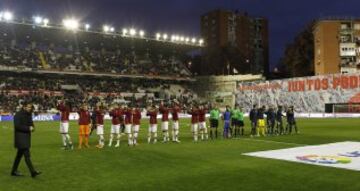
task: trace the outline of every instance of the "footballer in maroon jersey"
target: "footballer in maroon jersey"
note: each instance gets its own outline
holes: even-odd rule
[[[65,100],[59,100],[58,103],[57,108],[60,112],[60,118],[61,116],[60,123],[60,133],[62,137],[63,144],[63,148],[66,149],[73,149],[73,145],[69,134],[69,115],[71,111],[71,107],[69,103],[64,101]]]
[[[147,116],[149,116],[149,120],[150,124],[148,132],[148,143],[150,143],[152,138],[154,139],[154,143],[158,142],[157,141],[157,115],[158,111],[155,106],[156,105],[153,105],[147,109]]]
[[[191,129],[193,136],[194,143],[195,142],[199,141],[198,140],[198,130],[199,114],[199,110],[197,106],[195,104],[194,106],[189,109],[191,110],[188,110],[188,114],[192,115],[191,116]]]
[[[200,105],[199,108],[199,129],[201,137],[201,140],[204,140],[204,137],[207,141],[208,139],[208,134],[206,124],[206,113],[208,112],[204,105]]]
[[[133,120],[132,124],[133,138],[133,142],[134,146],[138,144],[137,140],[140,126],[141,116],[141,111],[139,107],[135,107],[132,112],[133,117],[132,115]]]
[[[169,112],[170,110],[162,101],[159,108],[159,111],[162,115],[161,125],[161,129],[163,134],[163,141],[164,143],[168,141],[169,141],[169,134],[168,130],[169,122]]]
[[[110,135],[109,146],[110,148],[112,145],[112,140],[113,142],[114,135],[116,135],[117,141],[117,145],[116,143],[115,147],[119,147],[120,145],[120,140],[121,136],[120,131],[120,116],[122,115],[122,111],[118,104],[113,104],[115,105],[112,105],[111,109],[109,113],[109,114],[112,119],[111,131]]]
[[[172,141],[176,142],[180,142],[179,139],[179,114],[181,111],[181,109],[179,105],[175,102],[173,102],[173,105],[171,109],[172,121]]]
[[[97,105],[94,111],[96,118],[95,120],[96,124],[96,130],[97,134],[99,137],[99,142],[97,146],[97,148],[103,148],[104,144],[104,119],[105,111],[103,105]]]
[[[128,145],[131,146],[133,145],[132,132],[132,121],[133,113],[132,108],[128,107],[125,104],[123,111],[123,113],[125,116],[124,122],[125,126],[125,132],[128,136]]]

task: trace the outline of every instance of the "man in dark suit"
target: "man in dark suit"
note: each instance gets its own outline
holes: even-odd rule
[[[18,112],[15,114],[14,119],[15,141],[15,148],[17,148],[17,154],[14,162],[12,167],[11,176],[21,176],[23,175],[18,172],[18,167],[21,160],[23,156],[25,157],[25,161],[30,171],[33,178],[37,176],[42,173],[35,170],[30,159],[31,136],[31,133],[35,131],[34,126],[32,118],[32,112],[33,108],[32,104],[28,103],[23,103],[22,109]]]

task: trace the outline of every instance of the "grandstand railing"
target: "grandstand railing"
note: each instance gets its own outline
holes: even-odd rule
[[[55,74],[74,75],[85,76],[102,77],[123,78],[145,79],[156,79],[163,80],[184,81],[192,81],[192,82],[196,81],[196,79],[191,77],[183,77],[165,76],[147,75],[143,74],[139,75],[128,75],[120,74],[104,73],[96,72],[98,73],[92,72],[80,72],[70,71],[52,70],[54,69],[45,70],[32,68],[22,67],[16,67],[0,66],[0,71],[8,72],[27,73],[49,74]]]

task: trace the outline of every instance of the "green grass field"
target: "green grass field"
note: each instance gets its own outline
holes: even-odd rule
[[[187,120],[181,121],[181,143],[153,144],[146,144],[147,121],[143,121],[140,137],[140,145],[136,147],[128,147],[124,136],[121,148],[112,148],[96,149],[97,138],[94,134],[91,138],[91,148],[79,150],[65,151],[60,149],[61,139],[58,133],[58,122],[36,122],[37,129],[33,136],[32,158],[36,168],[44,173],[36,179],[31,179],[23,160],[19,169],[26,177],[13,177],[9,176],[15,153],[13,146],[13,130],[12,123],[4,122],[0,123],[0,191],[43,190],[57,191],[72,190],[103,190],[185,190],[189,191],[196,190],[208,191],[213,190],[249,190],[300,191],[360,191],[360,172],[297,163],[244,156],[242,153],[293,147],[343,141],[360,141],[360,119],[298,119],[301,134],[259,138],[248,138],[210,141],[195,143],[191,142],[190,128]],[[77,144],[77,123],[71,122],[71,136]],[[109,131],[109,121],[105,127],[107,134]],[[249,132],[248,126],[245,132]]]

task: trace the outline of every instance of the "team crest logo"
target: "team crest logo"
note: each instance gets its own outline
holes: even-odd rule
[[[306,155],[302,156],[297,156],[296,158],[299,160],[307,162],[323,164],[346,164],[351,162],[351,159],[346,156],[331,156],[313,155]]]
[[[349,157],[360,157],[360,151],[356,151],[352,152],[348,152],[343,154],[339,154],[340,156]]]

